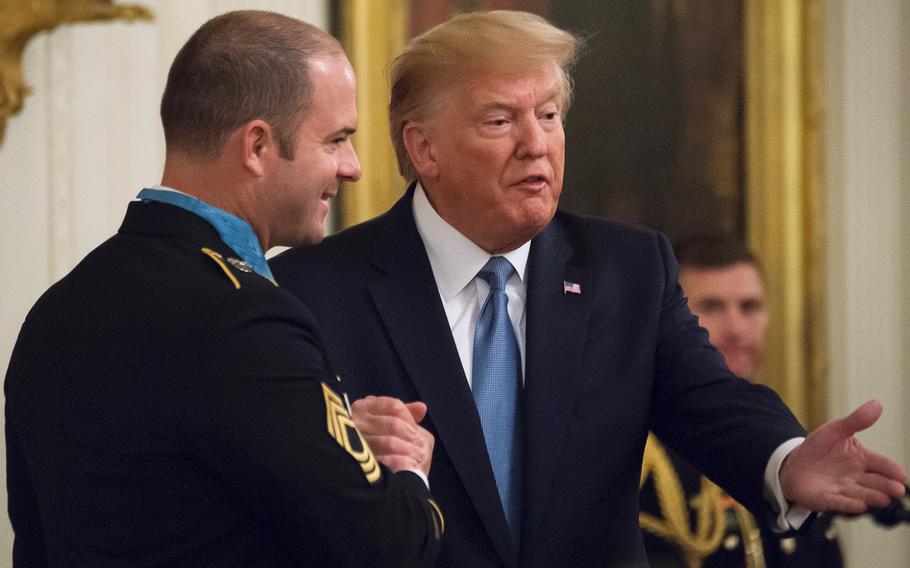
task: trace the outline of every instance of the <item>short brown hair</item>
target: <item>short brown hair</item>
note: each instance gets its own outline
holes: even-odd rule
[[[389,107],[390,130],[400,172],[407,181],[412,181],[418,177],[403,142],[403,129],[408,122],[422,120],[445,88],[455,86],[468,72],[483,70],[505,70],[524,69],[535,64],[555,64],[560,72],[563,113],[567,110],[571,100],[572,85],[570,71],[578,52],[581,40],[573,34],[557,28],[539,16],[519,11],[498,10],[472,12],[459,15],[413,39],[399,56],[391,63],[391,97]]]
[[[178,53],[170,69],[160,108],[167,149],[176,149],[196,157],[215,157],[232,131],[251,120],[262,119],[271,126],[277,136],[281,157],[292,160],[294,152],[294,134],[312,99],[313,86],[310,79],[309,62],[315,58],[344,53],[336,39],[314,26],[290,17],[266,11],[234,11],[212,18],[196,31]]]
[[[761,275],[762,269],[757,259],[739,239],[723,234],[706,234],[694,235],[680,241],[675,245],[674,250],[680,269],[722,269],[741,263],[752,264]]]

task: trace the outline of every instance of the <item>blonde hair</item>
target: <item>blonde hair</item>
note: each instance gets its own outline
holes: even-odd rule
[[[403,130],[407,123],[424,119],[429,112],[433,103],[446,90],[452,88],[472,72],[495,70],[500,71],[532,70],[536,66],[554,65],[559,71],[562,113],[566,112],[571,102],[572,86],[570,71],[580,47],[580,38],[556,27],[537,15],[518,11],[499,10],[471,12],[459,15],[413,39],[404,50],[390,65],[391,95],[389,107],[390,131],[401,175],[409,182],[418,178],[403,141]]]

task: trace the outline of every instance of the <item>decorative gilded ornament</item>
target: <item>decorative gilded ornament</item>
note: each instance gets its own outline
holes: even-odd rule
[[[51,30],[62,24],[90,21],[117,20],[150,20],[153,16],[147,8],[137,5],[119,5],[110,0],[0,0],[0,144],[3,140],[7,118],[21,111],[24,99],[32,91],[22,80],[22,58],[26,43],[39,32]]]

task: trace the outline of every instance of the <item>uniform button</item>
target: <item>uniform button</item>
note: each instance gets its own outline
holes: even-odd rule
[[[792,555],[795,551],[797,547],[797,543],[795,538],[790,537],[781,539],[780,544],[781,549],[784,553],[788,555]]]

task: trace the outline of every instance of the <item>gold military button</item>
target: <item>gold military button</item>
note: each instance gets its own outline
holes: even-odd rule
[[[791,537],[781,539],[780,544],[781,549],[784,553],[788,555],[792,555],[795,551],[797,547],[796,538]]]

